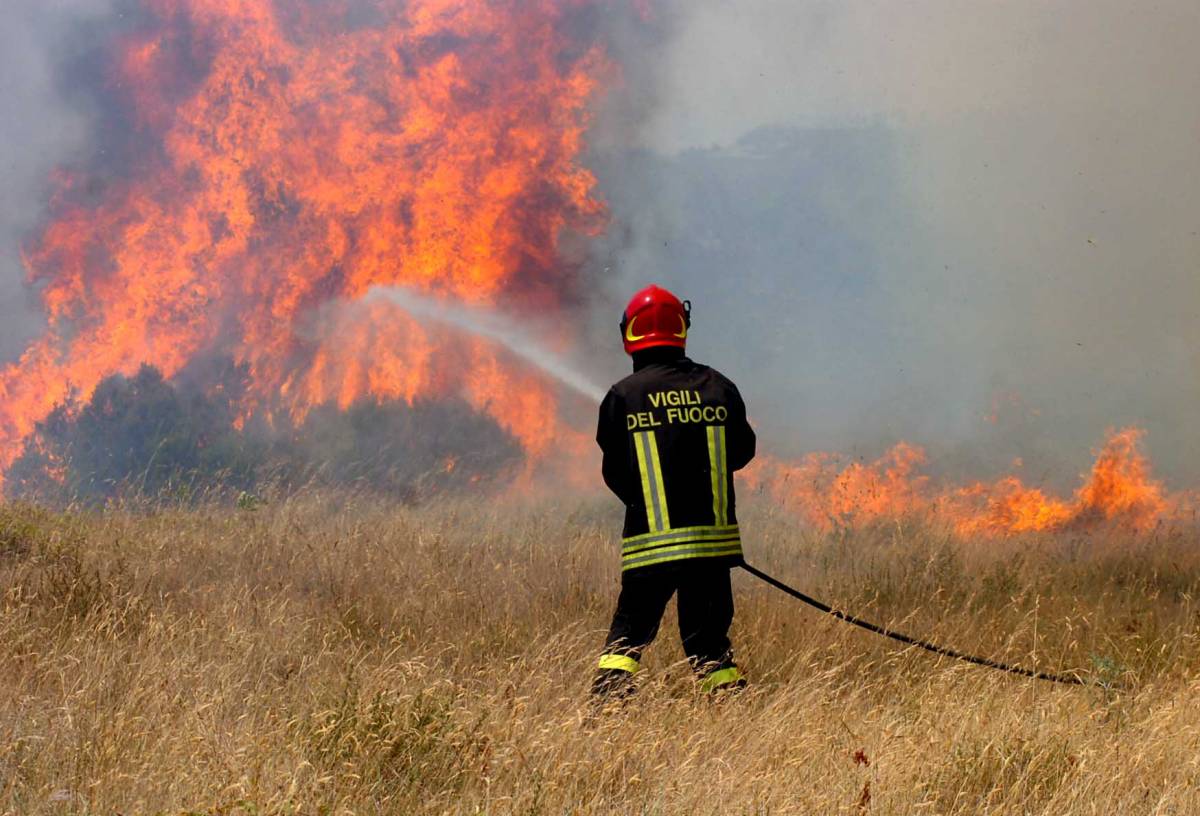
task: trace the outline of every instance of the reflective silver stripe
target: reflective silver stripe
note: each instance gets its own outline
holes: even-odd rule
[[[661,548],[623,559],[622,569],[624,570],[666,562],[690,559],[740,555],[742,551],[740,540],[716,542],[709,544],[690,544]]]
[[[643,500],[647,515],[648,529],[653,530],[662,529],[657,526],[658,520],[655,515],[655,506],[649,470],[648,458],[645,453],[643,432],[634,433],[634,443],[642,485]]]
[[[712,541],[730,540],[739,538],[739,532],[736,527],[714,532],[662,536],[654,540],[624,545],[622,549],[623,557],[639,552],[672,544],[701,543]]]
[[[668,543],[675,540],[682,541],[689,541],[711,536],[729,536],[736,537],[739,532],[738,525],[728,525],[720,527],[709,525],[702,525],[668,530],[658,533],[641,534],[623,538],[623,549],[627,551],[635,548],[642,549],[644,545],[659,543]]]
[[[648,525],[650,532],[661,532],[669,529],[669,517],[656,438],[653,431],[645,431],[634,434],[634,439],[638,462],[642,477],[643,495],[646,507]]]
[[[728,521],[728,478],[726,470],[726,449],[725,428],[722,424],[706,427],[708,442],[713,502],[714,523],[719,526],[726,525]]]
[[[740,549],[740,539],[727,539],[722,541],[708,542],[691,542],[684,544],[662,547],[623,557],[622,564],[627,565],[634,565],[652,561],[665,560],[670,560],[681,557],[692,557],[697,555],[714,553]]]
[[[727,536],[717,539],[700,540],[690,539],[676,543],[672,543],[643,548],[622,554],[623,560],[637,559],[652,553],[660,553],[678,550],[685,548],[699,548],[718,549],[726,545],[740,541],[739,536]]]

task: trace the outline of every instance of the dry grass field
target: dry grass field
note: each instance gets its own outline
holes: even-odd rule
[[[411,508],[345,494],[310,495],[258,507],[53,513],[23,506],[0,506],[0,814],[571,814],[1183,814],[1200,812],[1200,643],[1197,638],[1200,542],[1192,531],[1138,538],[1097,531],[990,542],[958,542],[912,520],[822,536],[805,532],[752,497],[743,518],[750,560],[824,599],[919,635],[1030,666],[1078,670],[1105,686],[1079,689],[1016,678],[908,650],[815,613],[739,571],[734,644],[753,686],[740,696],[714,702],[696,693],[670,619],[645,662],[641,692],[626,708],[590,718],[586,690],[617,587],[617,512],[607,500],[449,501]]]

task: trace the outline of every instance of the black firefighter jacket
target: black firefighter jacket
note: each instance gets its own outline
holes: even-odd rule
[[[745,405],[735,385],[716,370],[679,355],[654,357],[611,388],[600,406],[597,440],[603,453],[603,479],[626,506],[622,553],[622,571],[673,568],[695,559],[707,559],[709,563],[734,565],[741,561],[741,542],[735,511],[733,472],[744,467],[754,456],[756,438],[746,419]]]

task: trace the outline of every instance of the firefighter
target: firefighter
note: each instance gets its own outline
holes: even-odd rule
[[[705,693],[746,685],[734,659],[728,635],[734,612],[729,570],[741,563],[742,551],[735,510],[733,475],[755,456],[755,435],[747,421],[744,403],[735,385],[716,370],[688,359],[684,353],[691,322],[690,303],[653,284],[633,295],[620,322],[625,351],[632,356],[633,372],[610,389],[600,405],[597,440],[603,454],[602,474],[606,484],[627,507],[623,531],[621,591],[592,688],[598,697],[622,697],[631,692],[643,649],[655,638],[668,600],[677,593],[678,622],[684,650]]]

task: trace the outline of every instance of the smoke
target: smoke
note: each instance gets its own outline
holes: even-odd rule
[[[1020,0],[1006,3],[724,2],[701,0],[664,9],[677,22],[651,69],[626,83],[654,85],[656,104],[620,150],[602,150],[596,162],[616,223],[599,255],[616,271],[609,299],[649,279],[673,286],[696,303],[693,354],[726,369],[741,384],[771,450],[784,453],[823,448],[870,456],[900,438],[923,444],[943,469],[961,474],[996,471],[1020,456],[1025,478],[1070,486],[1110,426],[1142,425],[1159,474],[1190,485],[1200,474],[1200,437],[1193,425],[1200,393],[1200,157],[1197,153],[1200,7],[1184,0],[1153,4]]]
[[[91,143],[90,114],[65,89],[63,72],[69,61],[63,55],[80,55],[82,33],[115,15],[110,0],[58,0],[52,4],[22,0],[4,5],[4,25],[0,27],[0,143],[4,147],[0,163],[0,362],[14,359],[43,325],[32,293],[25,287],[20,248],[29,234],[41,223],[49,195],[51,174],[57,168],[76,159]]]

